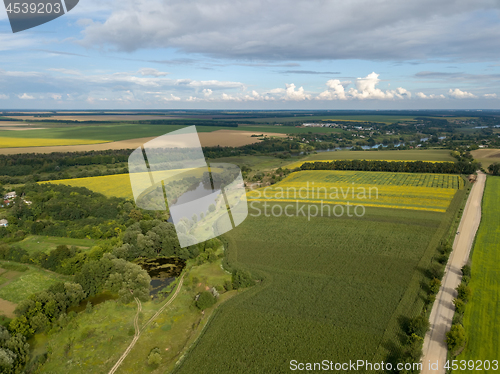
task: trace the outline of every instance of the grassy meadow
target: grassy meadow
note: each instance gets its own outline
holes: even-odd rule
[[[55,237],[32,235],[30,235],[21,241],[16,243],[16,247],[17,245],[31,254],[37,251],[41,251],[47,253],[55,249],[60,245],[74,246],[78,247],[82,249],[88,249],[94,245],[95,241],[91,239],[82,239],[59,237]]]
[[[500,307],[499,303],[500,281],[500,253],[499,249],[500,235],[499,217],[500,213],[500,177],[488,176],[482,204],[482,217],[472,253],[471,278],[469,285],[472,291],[472,295],[466,307],[463,321],[466,333],[466,346],[464,350],[456,359],[460,360],[497,360],[500,356]],[[461,373],[468,373],[469,371],[459,371]]]
[[[355,360],[382,361],[399,343],[401,318],[414,316],[420,313],[425,295],[420,285],[428,280],[423,270],[428,266],[439,242],[448,232],[454,215],[466,193],[461,189],[446,213],[368,207],[363,217],[314,217],[310,219],[299,214],[278,217],[250,214],[242,224],[225,235],[228,242],[228,260],[231,266],[247,269],[262,278],[263,282],[241,295],[228,301],[218,309],[201,338],[174,373],[178,374],[229,373],[289,373],[291,359],[301,362],[319,362],[324,359],[340,362]]]
[[[32,294],[45,290],[51,285],[60,281],[64,281],[70,279],[70,277],[58,274],[29,265],[13,263],[7,261],[0,261],[0,268],[7,270],[0,275],[0,298],[14,303],[18,303]]]
[[[40,334],[35,342],[35,350],[39,355],[48,349],[52,352],[48,360],[38,372],[55,374],[78,373],[103,373],[108,372],[131,342],[134,334],[133,321],[138,307],[135,302],[124,305],[116,301],[107,301],[94,307],[91,313],[81,312],[76,315],[67,328],[49,335]],[[179,294],[172,304],[151,323],[142,333],[137,343],[116,373],[161,373],[170,372],[184,352],[196,339],[216,307],[208,308],[203,315],[194,305],[194,296],[208,287],[220,286],[231,277],[221,269],[221,259],[214,262],[192,267],[185,277],[184,284]],[[139,320],[141,327],[165,302],[147,301],[143,303]],[[148,365],[147,358],[153,348],[159,348],[162,359],[160,367]],[[235,290],[221,295],[219,301],[223,302],[235,295]]]

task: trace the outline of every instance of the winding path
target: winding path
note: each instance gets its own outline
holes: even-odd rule
[[[422,369],[421,374],[444,374],[446,371],[444,367],[447,356],[446,333],[450,330],[455,308],[453,304],[453,300],[457,295],[456,289],[460,283],[462,277],[461,268],[467,263],[472,246],[481,218],[481,203],[485,184],[486,176],[484,173],[478,171],[478,177],[471,190],[453,245],[453,249],[446,267],[441,287],[438,293],[431,312],[430,319],[430,329],[425,337],[423,347]],[[438,362],[437,370],[429,367],[429,362],[434,363]]]
[[[173,295],[169,299],[147,322],[140,328],[138,320],[139,319],[139,315],[142,310],[142,304],[138,298],[134,298],[138,306],[137,312],[134,321],[135,334],[133,340],[116,363],[111,369],[108,374],[114,374],[118,368],[128,355],[132,349],[135,345],[144,329],[160,315],[174,300],[177,296],[181,289],[185,272],[181,277],[177,286],[176,290]]]

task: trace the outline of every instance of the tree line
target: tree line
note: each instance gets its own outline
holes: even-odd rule
[[[473,174],[479,167],[478,163],[461,161],[457,162],[442,162],[406,161],[382,161],[360,160],[335,160],[337,161],[325,162],[320,161],[316,162],[307,162],[301,165],[300,170],[344,170],[367,171],[396,172],[419,173],[465,174]]]

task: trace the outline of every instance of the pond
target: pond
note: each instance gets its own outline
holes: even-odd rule
[[[145,270],[147,271],[151,278],[151,288],[150,295],[156,297],[159,291],[160,291],[171,283],[180,275],[186,264],[184,260],[174,257],[158,257],[160,258],[148,259],[142,258],[135,261],[134,262],[139,265]]]

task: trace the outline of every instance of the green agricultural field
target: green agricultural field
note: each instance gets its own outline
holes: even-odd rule
[[[44,236],[30,235],[20,242],[17,242],[16,245],[20,247],[30,253],[30,254],[39,251],[45,252],[47,253],[60,245],[75,246],[82,249],[90,249],[95,243],[95,241],[91,239],[77,239],[73,238],[53,237]]]
[[[467,343],[464,351],[458,356],[457,360],[498,360],[500,356],[500,306],[499,301],[500,279],[499,275],[500,253],[499,249],[500,237],[500,227],[499,223],[500,211],[500,177],[488,176],[482,206],[482,214],[481,223],[476,238],[472,256],[471,275],[471,280],[469,284],[472,290],[472,296],[465,309],[464,322]],[[470,371],[459,371],[461,373],[469,373]]]
[[[134,124],[106,124],[104,125],[68,126],[26,131],[2,130],[0,135],[5,138],[46,139],[81,139],[105,141],[115,141],[146,137],[159,136],[169,132],[177,130],[186,126],[172,125],[156,125]],[[210,132],[226,128],[222,127],[202,126],[197,126],[197,132]]]
[[[367,208],[363,217],[316,217],[311,219],[289,211],[290,217],[256,216],[256,211],[251,209],[247,218],[241,225],[226,234],[228,261],[231,266],[247,269],[264,280],[252,289],[228,301],[218,309],[202,336],[175,372],[176,374],[231,373],[290,373],[290,360],[305,362],[364,360],[380,363],[399,343],[401,317],[413,317],[420,313],[425,295],[420,285],[428,280],[423,271],[429,264],[439,242],[447,234],[453,217],[465,195],[464,189],[458,191],[448,211],[444,213],[377,208]]]
[[[14,269],[2,274],[0,277],[3,283],[0,287],[0,298],[14,303],[18,303],[32,294],[45,290],[51,285],[60,281],[66,281],[70,279],[70,277],[44,270],[36,267],[23,264],[12,263],[5,261],[0,261],[0,267],[1,269],[3,264],[7,264],[6,269],[9,269],[9,265],[12,264],[20,266],[20,271]]]

